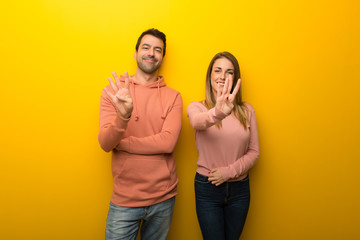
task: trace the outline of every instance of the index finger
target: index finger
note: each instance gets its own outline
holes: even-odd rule
[[[224,86],[223,86],[221,95],[224,96],[226,96],[228,93],[229,84],[229,80],[227,77],[225,80]]]
[[[127,88],[128,90],[129,86],[129,75],[127,71],[126,70],[124,74],[125,78],[125,88]]]

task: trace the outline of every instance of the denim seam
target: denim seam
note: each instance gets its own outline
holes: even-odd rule
[[[195,183],[196,182],[203,184],[207,184],[211,182],[209,181],[205,181],[207,182],[195,179]]]

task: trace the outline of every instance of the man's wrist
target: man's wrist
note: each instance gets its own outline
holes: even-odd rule
[[[117,114],[121,119],[128,120],[131,118],[131,113],[129,114],[123,115],[118,111],[117,110]]]

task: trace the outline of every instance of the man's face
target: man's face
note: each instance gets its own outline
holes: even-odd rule
[[[135,57],[137,62],[138,68],[139,68],[144,72],[149,74],[153,73],[158,70],[161,65],[163,57],[163,49],[164,45],[162,40],[158,38],[151,35],[145,35],[142,39],[139,46],[138,51],[135,52]]]

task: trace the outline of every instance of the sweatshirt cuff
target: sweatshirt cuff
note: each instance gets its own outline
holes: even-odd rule
[[[125,130],[130,119],[131,118],[127,119],[121,117],[117,114],[112,124],[115,130],[120,131],[125,131]]]
[[[126,138],[125,138],[121,140],[119,146],[119,150],[122,150],[127,152],[131,152],[130,147],[130,137]]]
[[[235,170],[230,167],[221,167],[220,170],[222,177],[225,180],[223,181],[228,181],[230,179],[235,177],[236,175],[236,174]]]
[[[227,116],[226,114],[219,110],[215,107],[213,108],[208,111],[210,120],[213,122],[217,122],[222,120],[223,119]]]

